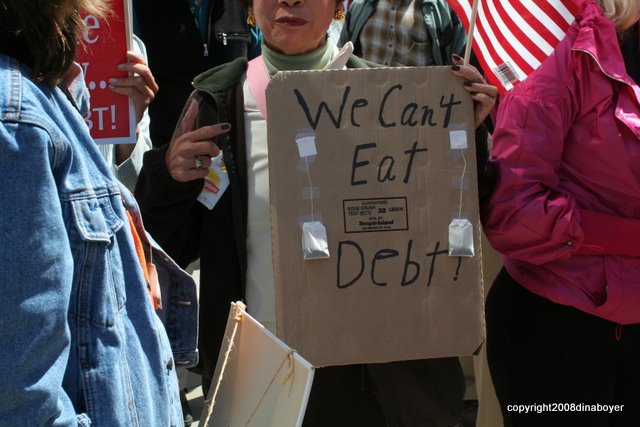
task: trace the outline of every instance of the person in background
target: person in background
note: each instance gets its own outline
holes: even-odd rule
[[[490,242],[502,254],[505,266],[495,281],[486,301],[487,347],[489,365],[506,426],[572,426],[603,427],[640,425],[640,258],[640,48],[638,26],[640,3],[636,0],[584,0],[576,20],[554,52],[533,74],[501,98],[495,130],[492,158],[498,177],[494,191],[483,211],[483,225]]]
[[[185,105],[182,118],[171,143],[147,152],[135,192],[145,219],[155,237],[185,265],[199,257],[201,261],[201,349],[206,378],[212,379],[226,323],[230,301],[246,298],[249,313],[271,330],[275,330],[275,295],[271,251],[268,161],[265,116],[257,99],[263,98],[269,77],[281,70],[368,68],[372,64],[352,55],[350,43],[341,50],[327,41],[327,31],[333,19],[343,17],[342,2],[335,0],[254,0],[248,4],[249,22],[259,26],[264,35],[261,56],[248,65],[264,78],[253,80],[247,76],[247,60],[239,59],[208,71],[194,79],[195,92]],[[414,399],[414,390],[408,384],[376,383],[376,377],[369,378],[369,364],[317,369],[304,422],[304,426],[380,426],[384,425],[429,426],[429,419],[424,417],[424,402]],[[203,179],[220,148],[222,153],[231,184],[211,211],[196,200],[203,187]],[[474,83],[485,83],[474,67],[460,65],[455,73]],[[373,382],[379,393],[378,398],[371,387],[362,389],[362,379]],[[484,105],[478,104],[476,120],[481,121],[486,114]],[[477,91],[490,94],[496,87],[479,84]],[[421,367],[407,362],[414,367],[404,370],[420,376]],[[487,96],[490,111],[492,98]],[[400,362],[389,365],[404,365]]]
[[[149,62],[160,88],[149,108],[151,140],[154,146],[162,146],[170,141],[180,115],[182,107],[193,90],[192,82],[194,77],[206,70],[239,57],[252,58],[259,55],[261,32],[255,27],[249,28],[246,22],[247,16],[246,11],[239,0],[133,0],[134,24],[135,31],[145,43],[148,49]],[[179,375],[181,382],[181,394],[186,427],[192,423],[191,409],[186,398],[186,373],[179,369]],[[139,157],[136,149],[132,155],[132,160],[139,171]],[[201,363],[193,372],[200,374],[203,368]]]
[[[142,163],[143,154],[153,147],[150,132],[150,117],[147,109],[152,102],[158,90],[158,86],[152,73],[147,64],[147,55],[145,45],[137,36],[133,34],[133,50],[127,53],[128,62],[118,65],[119,70],[131,73],[129,77],[113,78],[110,83],[110,88],[113,92],[128,96],[132,99],[136,113],[137,126],[136,131],[136,144],[102,144],[98,147],[108,164],[110,164],[115,175],[129,190],[133,192]]]
[[[80,10],[101,17],[109,11],[106,3],[100,0],[0,0],[0,111],[0,169],[3,177],[0,192],[2,238],[0,242],[0,281],[4,295],[0,301],[0,365],[11,371],[0,384],[0,425],[109,425],[175,426],[182,422],[175,366],[184,359],[175,359],[166,333],[155,310],[159,301],[152,265],[144,260],[148,245],[132,195],[121,187],[97,149],[78,109],[79,99],[73,95],[85,93],[80,68],[74,61],[78,38],[84,28]],[[158,274],[186,275],[162,253],[153,251]],[[177,318],[171,319],[179,331],[196,330]],[[175,307],[163,306],[164,316]]]
[[[144,42],[147,48],[150,65],[160,89],[150,107],[151,125],[151,136],[154,146],[161,146],[170,141],[182,108],[193,89],[192,84],[193,78],[206,70],[239,57],[252,58],[259,53],[259,30],[250,31],[246,22],[247,14],[240,1],[236,0],[133,0],[134,24],[136,33]]]
[[[354,44],[354,53],[370,61],[386,66],[409,66],[450,65],[452,55],[463,55],[466,43],[466,35],[458,17],[450,8],[445,0],[354,0],[350,6],[340,38],[339,47],[350,41]]]

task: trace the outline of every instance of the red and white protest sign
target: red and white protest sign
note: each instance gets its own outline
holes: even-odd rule
[[[112,144],[135,143],[136,118],[133,104],[129,97],[114,93],[109,88],[109,79],[116,77],[126,77],[128,73],[117,70],[116,65],[127,62],[126,50],[131,50],[131,17],[129,0],[115,0],[111,2],[112,12],[104,19],[99,19],[92,15],[84,15],[84,21],[88,29],[83,35],[76,58],[77,62],[82,66],[90,96],[90,110],[85,120],[95,141],[100,144]]]

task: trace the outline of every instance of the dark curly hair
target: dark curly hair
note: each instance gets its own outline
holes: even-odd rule
[[[21,56],[31,67],[34,78],[47,84],[54,85],[60,82],[75,59],[78,38],[85,27],[80,15],[79,10],[103,18],[109,10],[109,0],[0,0],[0,32],[4,38],[8,38],[14,43],[24,49]]]

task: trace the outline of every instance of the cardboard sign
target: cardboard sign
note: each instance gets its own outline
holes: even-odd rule
[[[108,16],[108,20],[100,20],[92,15],[84,15],[83,19],[87,27],[87,31],[83,35],[75,60],[82,66],[85,76],[86,84],[90,94],[90,110],[85,120],[95,141],[102,144],[108,143],[115,144],[136,142],[135,134],[136,124],[135,110],[132,102],[129,97],[114,93],[108,88],[110,77],[126,77],[128,73],[117,70],[116,65],[127,62],[126,52],[131,49],[131,21],[130,4],[128,0],[116,0],[111,2],[113,11]]]
[[[314,367],[246,313],[242,304],[234,303],[231,308],[225,334],[225,339],[220,352],[213,382],[200,419],[200,425],[215,427],[253,426],[258,427],[301,427],[314,374]],[[213,406],[209,415],[209,404]]]
[[[291,72],[276,74],[267,90],[270,193],[278,336],[316,366],[382,362],[472,354],[484,340],[481,255],[472,102],[459,79],[452,75],[448,67]],[[304,260],[301,238],[304,223],[320,222],[326,227],[328,256]],[[449,256],[451,252],[474,256]],[[449,242],[462,246],[453,250]],[[463,222],[464,227],[449,227]]]

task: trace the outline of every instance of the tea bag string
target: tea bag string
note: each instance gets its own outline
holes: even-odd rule
[[[311,221],[315,220],[314,215],[315,217],[314,208],[314,194],[311,176],[309,166],[308,157],[304,157],[306,169],[309,184],[310,196],[309,194],[310,199],[311,211]]]
[[[463,199],[464,187],[464,180],[467,168],[467,162],[464,149],[461,149],[462,158],[464,163],[463,168],[463,170],[460,179],[460,191],[459,210],[458,219],[460,219],[462,214]]]

